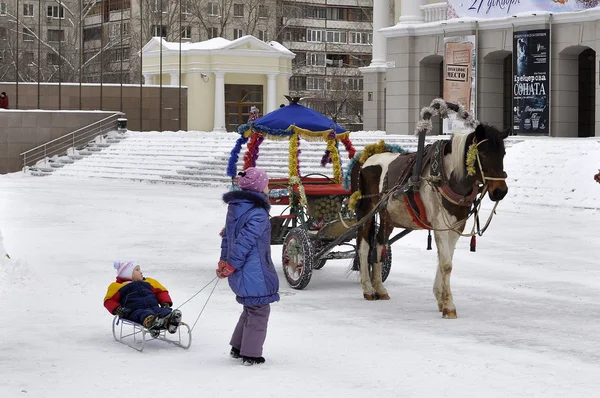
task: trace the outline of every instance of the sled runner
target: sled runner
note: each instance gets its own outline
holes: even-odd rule
[[[115,340],[136,350],[142,352],[147,341],[160,340],[187,350],[191,345],[192,339],[191,330],[189,326],[183,322],[180,322],[176,333],[171,334],[164,330],[150,330],[135,322],[122,318],[117,315],[113,318],[112,327],[113,336]]]

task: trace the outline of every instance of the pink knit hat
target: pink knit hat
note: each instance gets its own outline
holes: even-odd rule
[[[238,181],[238,185],[241,189],[254,191],[259,192],[263,192],[269,181],[267,174],[262,170],[255,167],[251,167],[239,173],[240,177]]]

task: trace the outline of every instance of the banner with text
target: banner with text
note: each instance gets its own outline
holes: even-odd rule
[[[485,18],[501,18],[515,15],[521,13],[544,12],[549,12],[556,13],[580,11],[596,7],[600,4],[600,0],[447,0],[447,19],[466,17]]]
[[[514,134],[524,133],[549,134],[549,118],[550,76],[549,72],[550,64],[550,41],[548,29],[514,32],[513,41],[514,54],[513,59],[513,130]]]
[[[470,34],[469,36],[445,37],[443,97],[447,102],[462,104],[469,111],[474,113],[475,109],[476,71],[476,36]],[[456,115],[452,113],[449,118],[444,120],[443,129],[443,134],[451,134],[455,128],[462,129],[462,124],[457,124]]]

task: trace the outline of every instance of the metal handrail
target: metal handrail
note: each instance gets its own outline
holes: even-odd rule
[[[105,118],[73,131],[60,137],[54,139],[46,143],[33,148],[20,154],[23,158],[23,166],[24,170],[30,164],[35,163],[49,156],[53,156],[62,152],[66,152],[69,148],[74,147],[84,142],[89,142],[90,138],[101,135],[106,131],[105,124],[113,119],[115,123],[121,117],[125,115],[120,112],[117,112]]]

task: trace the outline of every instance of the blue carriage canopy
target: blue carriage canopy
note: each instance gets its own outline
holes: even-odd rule
[[[244,170],[250,167],[255,167],[259,152],[259,147],[265,138],[274,139],[289,139],[289,177],[299,177],[298,159],[300,138],[313,141],[320,140],[327,143],[327,148],[321,162],[322,167],[331,162],[333,166],[333,178],[336,183],[340,183],[342,177],[341,162],[339,154],[339,142],[343,143],[351,159],[356,152],[349,138],[349,133],[342,127],[327,117],[316,111],[296,103],[292,103],[286,106],[273,111],[254,121],[238,126],[237,131],[240,135],[231,153],[227,169],[227,176],[234,178],[237,174],[237,163],[242,146],[247,143],[247,150],[244,156]]]

